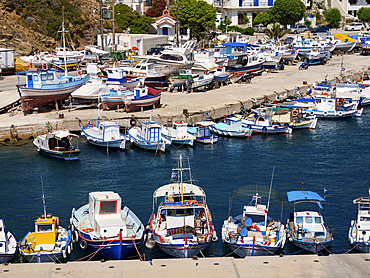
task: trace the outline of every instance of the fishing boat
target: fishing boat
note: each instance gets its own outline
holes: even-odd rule
[[[144,226],[137,216],[126,206],[121,210],[121,197],[117,193],[110,191],[104,191],[100,192],[93,192],[89,193],[89,203],[83,206],[77,210],[73,208],[70,220],[71,226],[74,234],[74,238],[80,240],[79,244],[81,249],[86,250],[87,248],[91,251],[108,258],[118,260],[123,258],[133,251],[143,238],[144,230]]]
[[[214,79],[214,75],[212,73],[206,72],[204,74],[192,79],[192,80],[189,87],[192,89],[201,89],[205,90],[206,86],[210,84],[213,80]]]
[[[200,77],[198,73],[192,73],[191,69],[180,69],[179,72],[179,74],[175,76],[171,76],[169,79],[172,87],[176,88],[184,86],[187,84],[191,85],[193,78],[194,78]]]
[[[265,61],[265,58],[261,57],[260,58],[257,54],[237,53],[230,53],[229,56],[237,58],[237,63],[233,66],[226,66],[226,70],[232,73],[233,74],[251,72],[257,71],[261,69]]]
[[[238,118],[234,116],[223,119],[225,120],[223,121],[225,122],[220,122],[214,125],[209,125],[211,132],[216,134],[219,135],[233,137],[249,137],[252,135],[252,131],[250,128],[244,127],[242,125],[241,119]]]
[[[370,252],[370,215],[369,211],[370,205],[370,197],[360,197],[354,200],[353,199],[353,204],[356,204],[358,208],[357,219],[351,221],[351,225],[349,229],[348,238],[349,242],[353,247],[359,251],[363,252],[368,253]],[[370,191],[368,195],[370,196]]]
[[[286,232],[283,224],[279,221],[275,220],[268,216],[270,205],[270,200],[273,199],[280,201],[282,204],[282,199],[280,193],[270,187],[253,185],[246,185],[238,188],[234,190],[230,198],[230,209],[228,219],[224,221],[222,228],[222,239],[237,256],[242,257],[268,255],[272,255],[279,249],[283,249],[286,241]],[[242,214],[235,217],[231,216],[231,206],[233,198],[238,196],[241,197],[253,197],[248,205],[244,205]],[[268,204],[261,204],[262,198],[266,198]]]
[[[128,135],[130,139],[131,143],[140,148],[147,150],[158,151],[165,152],[167,146],[171,145],[172,141],[169,137],[164,136],[162,133],[162,126],[155,122],[150,119],[148,122],[142,122],[140,127],[136,126],[136,124],[128,130]]]
[[[187,123],[186,123],[182,121],[177,121],[172,124],[172,127],[163,126],[162,129],[162,133],[167,137],[171,139],[173,144],[182,145],[186,145],[193,146],[194,141],[196,138],[195,136],[189,133],[188,132],[187,127]]]
[[[269,111],[273,113],[272,116],[272,121],[282,126],[288,126],[292,129],[315,129],[317,124],[318,120],[315,115],[311,115],[307,114],[304,110],[297,108],[287,107],[281,106],[277,104],[273,104],[273,107],[269,108]]]
[[[242,126],[251,129],[253,132],[253,134],[290,134],[292,133],[292,129],[288,126],[281,126],[280,124],[274,123],[272,121],[272,114],[268,109],[263,111],[258,111],[258,113],[253,113],[248,116],[249,117],[243,118],[241,120]]]
[[[195,136],[195,141],[196,141],[203,144],[210,144],[212,145],[218,141],[218,136],[216,135],[211,134],[210,125],[214,125],[216,123],[207,121],[203,121],[201,122],[197,122],[195,126],[187,127],[188,132],[193,135]]]
[[[99,124],[95,125],[89,122],[81,128],[81,135],[86,138],[88,142],[94,145],[107,148],[125,150],[126,136],[120,133],[120,128],[119,124],[111,121],[100,122],[100,118],[98,118],[98,123]]]
[[[149,221],[149,231],[147,243],[154,240],[161,250],[172,256],[182,258],[190,258],[197,255],[207,247],[212,240],[217,241],[217,236],[212,221],[211,214],[206,202],[206,194],[202,188],[192,183],[192,179],[190,166],[183,165],[182,155],[178,162],[178,167],[172,170],[172,182],[157,189],[153,195],[153,212]],[[189,182],[184,182],[186,173],[185,170],[188,174]]]
[[[162,91],[149,87],[144,86],[146,87],[136,87],[133,92],[133,96],[125,98],[125,108],[126,112],[131,111],[135,111],[140,108],[142,112],[144,108],[152,106],[154,110],[155,106],[160,104],[160,100],[162,95]]]
[[[317,254],[323,249],[328,247],[333,240],[332,231],[324,220],[320,212],[322,208],[321,202],[326,201],[318,193],[310,191],[305,191],[293,191],[287,192],[288,202],[293,204],[294,208],[294,212],[290,214],[289,218],[287,221],[287,233],[289,241],[298,247]],[[319,205],[319,211],[306,210],[302,211],[296,211],[296,205],[300,203],[313,203]]]
[[[214,73],[214,81],[217,83],[222,83],[227,81],[231,75],[231,73],[226,71],[226,68],[222,66],[218,66],[216,69],[216,71]]]
[[[20,242],[19,248],[22,259],[30,263],[53,262],[61,262],[62,259],[66,259],[68,255],[70,255],[73,249],[71,230],[59,226],[59,217],[54,216],[46,212],[45,197],[43,192],[42,198],[44,207],[44,213],[34,221],[35,232],[28,232]]]
[[[10,231],[6,232],[4,223],[3,219],[0,218],[0,264],[9,262],[14,256],[17,250],[17,247],[18,243],[16,239],[12,233]]]
[[[81,152],[82,151],[72,145],[71,140],[74,137],[78,137],[77,135],[73,134],[66,130],[57,130],[52,132],[38,136],[34,139],[33,144],[37,147],[37,151],[48,156],[64,160],[77,160]]]
[[[67,74],[58,76],[56,71],[52,70],[40,71],[36,70],[34,71],[29,71],[25,72],[26,78],[26,84],[20,84],[19,78],[17,88],[21,100],[23,111],[27,111],[42,106],[54,103],[56,101],[67,99],[71,94],[74,91],[86,83],[89,79],[89,75],[68,76]],[[18,73],[18,75],[22,73]]]

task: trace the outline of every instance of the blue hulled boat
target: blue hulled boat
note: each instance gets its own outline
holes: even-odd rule
[[[80,246],[83,250],[87,249],[100,255],[112,259],[122,259],[134,250],[135,246],[141,242],[144,234],[144,226],[135,214],[127,207],[121,208],[121,198],[117,193],[110,191],[96,192],[89,193],[89,203],[76,210],[73,208],[70,221],[75,239],[80,239]]]

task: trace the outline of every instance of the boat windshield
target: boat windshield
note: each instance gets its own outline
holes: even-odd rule
[[[252,223],[263,223],[261,222],[265,221],[265,217],[261,215],[246,214],[245,216],[250,218],[252,219]]]
[[[117,201],[101,201],[100,206],[100,213],[98,214],[114,214],[116,213]]]
[[[37,225],[37,232],[51,232],[53,229],[52,224],[41,224]]]

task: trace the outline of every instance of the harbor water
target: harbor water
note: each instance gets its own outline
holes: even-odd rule
[[[253,135],[250,139],[232,138],[221,138],[214,146],[206,146],[196,143],[193,148],[171,146],[165,154],[148,152],[136,148],[127,143],[125,152],[115,152],[89,145],[84,138],[79,138],[78,145],[81,150],[80,160],[65,162],[38,154],[34,145],[30,143],[20,146],[0,146],[1,173],[0,216],[4,220],[7,230],[12,231],[19,241],[29,231],[34,230],[34,220],[43,213],[41,182],[42,178],[46,200],[47,212],[60,217],[60,222],[63,227],[68,227],[72,208],[78,208],[88,202],[88,192],[112,190],[122,196],[122,203],[130,208],[146,224],[152,212],[152,195],[157,188],[170,182],[172,168],[176,166],[180,155],[189,159],[195,183],[203,188],[207,195],[207,201],[219,239],[217,243],[211,243],[203,253],[204,256],[230,256],[231,251],[221,240],[221,229],[223,221],[228,218],[230,194],[236,187],[252,184],[269,186],[274,168],[273,188],[280,192],[284,200],[282,218],[284,224],[289,215],[289,208],[286,197],[287,191],[304,189],[317,192],[326,198],[321,213],[334,231],[334,240],[329,248],[321,253],[325,255],[332,253],[340,254],[348,252],[351,248],[347,241],[348,231],[351,220],[356,218],[357,208],[351,201],[356,198],[367,195],[370,187],[368,171],[370,167],[369,153],[370,119],[370,108],[365,108],[362,117],[337,120],[319,120],[316,130],[294,130],[291,135]],[[151,250],[141,245],[138,250],[146,260],[154,258],[169,258],[156,247]],[[232,205],[234,215],[241,214],[243,205],[250,203],[250,198],[234,198]],[[73,262],[87,255],[90,251],[82,251],[76,243],[70,258]],[[284,254],[301,254],[306,253],[295,248],[288,240],[284,250]],[[275,219],[280,217],[278,206],[273,201],[269,211]],[[138,259],[137,252],[132,252],[127,259]],[[91,260],[100,260],[100,256],[96,256]],[[324,194],[324,187],[329,192]]]

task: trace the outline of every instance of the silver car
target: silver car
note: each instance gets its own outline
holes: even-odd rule
[[[364,30],[366,29],[364,25],[363,24],[363,23],[358,22],[354,22],[350,24],[345,26],[344,30],[347,31],[359,31]]]
[[[304,32],[308,30],[308,27],[307,26],[302,24],[303,25],[297,25],[293,27],[289,28],[290,32],[296,34]]]

